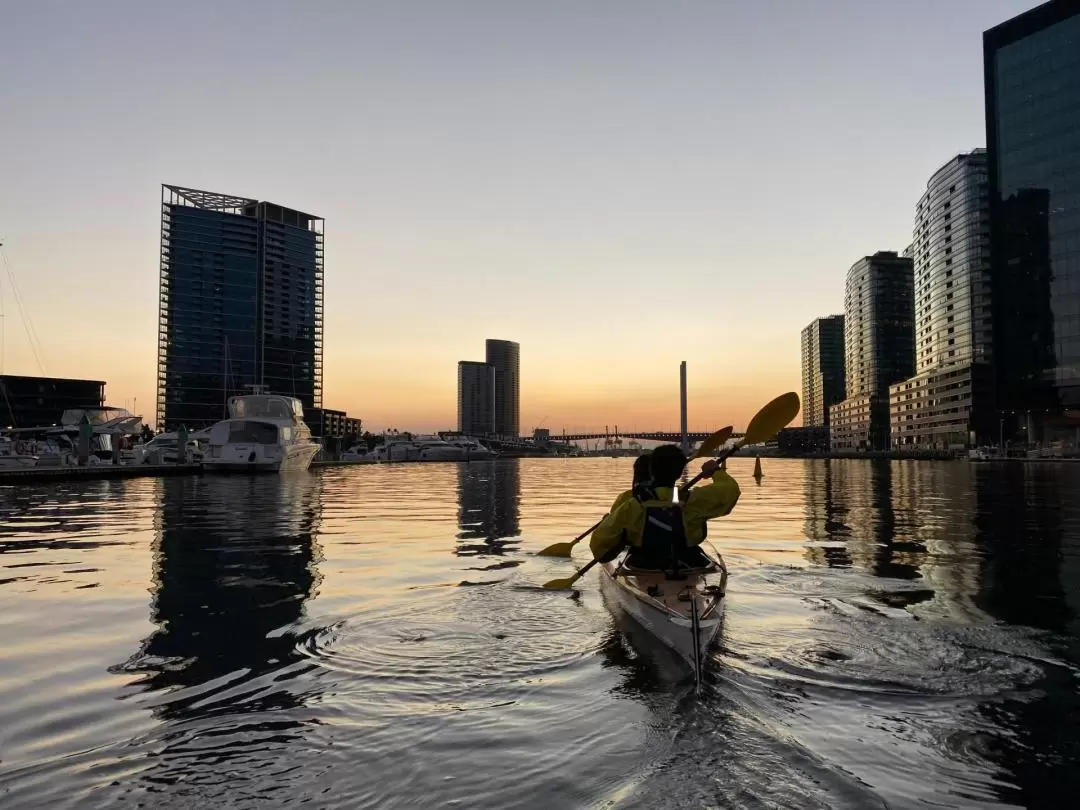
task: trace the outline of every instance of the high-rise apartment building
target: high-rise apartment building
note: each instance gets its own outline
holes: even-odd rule
[[[986,149],[977,149],[953,158],[932,175],[916,208],[913,248],[915,305],[915,375],[890,387],[891,441],[896,448],[958,449],[990,440],[995,424],[992,374],[993,320],[990,269],[990,248]]]
[[[861,259],[850,268],[846,281],[844,322],[846,398],[830,409],[831,446],[835,450],[889,450],[889,386],[912,375],[914,371],[914,346],[913,261],[891,252],[882,251]]]
[[[505,340],[487,339],[486,344],[486,362],[494,368],[494,433],[499,436],[520,437],[520,349],[518,343]]]
[[[483,436],[494,433],[494,414],[495,370],[493,366],[485,362],[471,361],[460,361],[458,365],[458,430],[466,435]]]
[[[827,426],[829,422],[829,408],[845,398],[844,315],[834,315],[816,319],[803,329],[801,334],[803,423],[805,427]]]
[[[1052,0],[983,33],[984,73],[992,275],[994,295],[994,353],[998,404],[1005,419],[1003,433],[1019,440],[1042,441],[1060,432],[1073,439],[1078,429],[1065,411],[1080,408],[1080,103],[1080,4],[1073,0]]]
[[[247,385],[264,385],[272,392],[297,397],[307,409],[322,407],[323,223],[322,218],[267,202],[167,185],[162,187],[157,423],[168,430],[203,427],[224,418],[227,397],[244,393]]]

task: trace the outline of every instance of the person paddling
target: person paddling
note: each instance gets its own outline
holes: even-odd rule
[[[740,497],[740,487],[714,459],[706,462],[702,469],[713,483],[692,489],[680,503],[677,496],[676,482],[687,464],[687,458],[677,445],[663,445],[650,453],[650,480],[619,496],[611,512],[594,531],[589,541],[595,560],[606,561],[612,559],[628,544],[631,551],[626,565],[639,569],[664,570],[675,568],[692,568],[707,564],[707,559],[699,547],[707,535],[706,521],[730,513]]]
[[[642,486],[646,486],[651,479],[650,464],[650,453],[645,453],[636,458],[633,467],[632,488],[620,494],[613,503],[605,519],[609,517],[615,512],[628,500],[633,499],[635,490]],[[627,543],[627,534],[623,532],[620,542],[616,543],[609,552],[605,554],[602,558],[598,558],[600,562],[606,562],[615,559]]]

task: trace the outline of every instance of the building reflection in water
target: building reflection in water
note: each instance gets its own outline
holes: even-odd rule
[[[910,578],[914,575],[894,553],[895,518],[892,502],[892,472],[887,462],[852,460],[809,461],[804,486],[807,516],[804,531],[813,544],[805,553],[811,562],[841,568],[854,567],[868,570],[880,576]]]
[[[1003,801],[1015,806],[1061,807],[1074,805],[1080,777],[1075,765],[1080,756],[1075,726],[1080,713],[1080,698],[1075,687],[1075,673],[1080,663],[1080,504],[1076,496],[1080,489],[1080,470],[1057,464],[980,465],[973,475],[982,577],[977,603],[996,620],[1015,626],[1037,628],[1039,641],[1049,649],[1035,659],[1041,663],[1039,678],[1022,692],[983,703],[979,710],[992,726],[1003,730],[986,754],[1012,775],[1011,783],[998,789]]]
[[[976,703],[979,722],[958,719],[956,731],[943,742],[949,749],[977,747],[980,756],[1002,768],[995,788],[1002,802],[1011,806],[1070,806],[1080,782],[1074,766],[1080,755],[1074,724],[1080,715],[1080,696],[1075,687],[1075,673],[1080,667],[1080,497],[1080,466],[1048,464],[974,464],[955,462],[833,460],[807,463],[805,478],[807,557],[817,565],[854,569],[872,575],[865,593],[896,608],[918,605],[917,615],[930,620],[924,631],[932,642],[927,650],[949,650],[949,660],[926,659],[927,668],[964,666],[961,693],[968,695],[983,688],[979,668],[991,667],[997,675],[1014,672],[1018,687],[1003,694],[986,682],[987,698]],[[835,547],[842,541],[848,554]]]
[[[975,550],[975,504],[968,465],[878,460],[829,460],[808,462],[804,484],[806,507],[805,533],[810,543],[805,555],[812,563],[837,568],[855,567],[881,580],[880,586],[871,587],[868,595],[895,608],[932,601],[935,612],[970,616],[980,612],[974,603],[979,587],[979,560]]]
[[[312,596],[319,581],[317,572],[320,477],[311,475],[164,478],[155,541],[152,618],[158,629],[144,642],[142,649],[118,670],[146,673],[134,686],[174,692],[154,710],[164,720],[212,714],[214,701],[203,687],[220,678],[235,690],[237,680],[249,681],[305,659],[295,651],[293,634],[276,632],[301,620],[305,601]],[[299,699],[286,688],[265,689],[265,684],[240,700],[234,693],[221,708],[230,712],[256,712],[296,706]]]
[[[459,511],[458,515],[459,539],[456,553],[461,556],[484,555],[500,555],[517,547],[516,537],[520,536],[520,463],[518,459],[465,462],[457,465]]]
[[[1066,495],[1063,471],[1059,465],[1005,464],[982,467],[973,478],[976,507],[977,541],[982,565],[979,604],[988,613],[1005,622],[1060,632],[1066,629],[1070,619],[1076,616],[1080,603],[1069,604],[1069,599],[1077,600],[1076,581],[1070,595],[1062,580],[1062,562],[1078,552],[1076,536],[1071,538],[1072,548],[1065,548],[1063,517],[1070,511],[1075,512],[1076,489]]]
[[[804,533],[809,541],[804,555],[811,563],[835,568],[850,568],[852,561],[846,543],[851,531],[845,521],[847,516],[846,500],[836,498],[834,492],[834,479],[835,463],[830,460],[806,462],[803,487],[805,517]]]

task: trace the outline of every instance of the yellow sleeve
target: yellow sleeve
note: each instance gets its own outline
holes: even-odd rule
[[[594,559],[600,559],[608,555],[617,548],[623,540],[624,532],[631,533],[637,525],[641,523],[644,511],[639,501],[629,491],[630,498],[619,497],[623,502],[611,511],[592,533],[590,540],[590,546]]]
[[[633,497],[633,490],[627,490],[619,495],[613,504],[608,513],[613,513],[627,500]]]
[[[692,494],[684,508],[684,520],[687,530],[688,541],[695,544],[700,543],[702,538],[696,536],[700,533],[700,526],[704,521],[730,513],[739,499],[741,491],[736,481],[725,470],[718,470],[713,476],[711,484],[694,488]]]

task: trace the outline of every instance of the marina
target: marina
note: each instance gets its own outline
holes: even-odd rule
[[[5,18],[6,130],[0,210],[0,810],[179,809],[468,810],[1059,810],[1080,802],[1080,0],[846,4],[777,3],[595,4],[234,3],[14,5]]]

